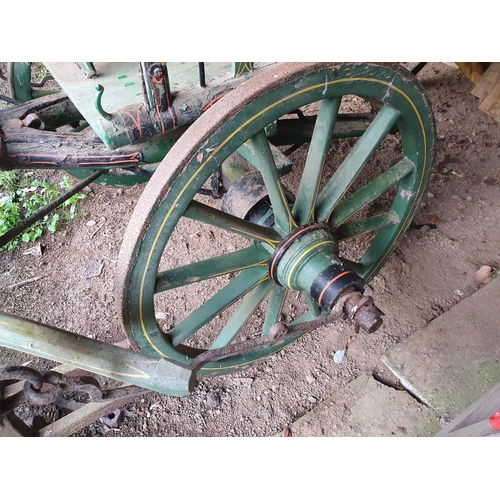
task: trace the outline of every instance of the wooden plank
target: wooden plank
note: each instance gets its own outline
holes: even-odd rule
[[[490,116],[494,117],[498,121],[500,121],[500,71],[499,71],[497,80],[494,86],[481,100],[479,105],[479,109]]]
[[[479,83],[490,63],[478,62],[457,62],[456,65],[465,76],[474,83],[477,84]]]
[[[476,97],[480,99],[484,98],[490,91],[500,79],[500,63],[495,62],[490,64],[490,65],[482,75],[474,88],[471,93]]]
[[[491,436],[500,435],[500,431],[493,428],[488,420],[484,420],[482,421],[446,434],[441,435],[438,437],[487,437]]]
[[[500,280],[496,279],[456,305],[392,348],[382,358],[383,363],[394,373],[405,387],[420,400],[424,402],[440,416],[454,419],[490,390],[500,383],[500,332],[494,312],[500,302]],[[475,423],[487,418],[499,408],[492,407],[491,413],[467,423]]]
[[[499,433],[500,431],[494,429],[489,421],[491,416],[500,410],[500,382],[455,418],[436,435],[437,437],[468,436],[473,436],[477,437],[494,435]]]
[[[9,414],[3,418],[0,427],[0,438],[7,437],[33,437],[35,433],[33,429],[22,421],[20,418],[13,414]]]

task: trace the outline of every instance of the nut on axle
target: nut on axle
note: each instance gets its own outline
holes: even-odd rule
[[[359,293],[352,293],[346,300],[344,304],[344,310],[349,320],[354,323],[356,334],[361,329],[368,333],[374,333],[383,323],[382,317],[384,314],[379,308],[375,306],[373,298],[370,296],[363,296]]]

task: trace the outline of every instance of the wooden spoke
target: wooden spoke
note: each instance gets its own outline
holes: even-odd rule
[[[359,221],[343,224],[334,232],[339,242],[354,238],[355,237],[360,236],[366,233],[379,231],[380,229],[398,224],[399,218],[395,212],[391,211],[390,212],[378,215]]]
[[[155,293],[159,293],[179,287],[203,281],[209,279],[243,270],[247,268],[266,265],[269,258],[269,253],[260,246],[252,246],[247,248],[183,266],[158,273],[155,288]]]
[[[251,239],[258,240],[273,248],[280,242],[281,238],[277,232],[271,228],[261,226],[208,206],[193,199],[184,214],[185,217],[241,235]]]
[[[373,153],[387,135],[389,131],[393,126],[400,115],[399,111],[388,106],[384,106],[380,111],[362,136],[319,195],[317,207],[317,219],[327,221],[335,208],[371,157]]]
[[[261,282],[247,294],[243,298],[237,309],[210,348],[213,349],[229,345],[260,304],[274,284],[272,280],[268,279]]]
[[[301,224],[314,220],[315,214],[315,207],[318,195],[319,186],[332,135],[341,101],[341,98],[323,99],[315,124],[314,130],[305,165],[304,170],[294,206],[292,212],[293,217]]]
[[[287,294],[287,290],[279,286],[274,286],[271,291],[269,295],[269,301],[266,313],[266,315],[262,331],[262,336],[268,335],[272,326],[280,320],[283,305],[284,305]]]
[[[293,219],[283,187],[274,160],[269,143],[263,130],[250,139],[250,142],[259,166],[258,168],[264,180],[273,209],[277,230],[284,235],[292,231],[297,225]]]
[[[357,191],[350,196],[345,198],[338,204],[330,218],[329,223],[334,229],[350,217],[366,206],[394,186],[403,178],[414,170],[415,166],[409,159],[405,158],[362,188]]]
[[[248,268],[242,272],[219,292],[212,297],[184,320],[179,323],[167,333],[174,347],[187,339],[228,307],[234,303],[255,287],[267,274],[267,268]]]

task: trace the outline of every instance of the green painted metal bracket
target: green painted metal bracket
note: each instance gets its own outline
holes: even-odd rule
[[[254,63],[252,62],[233,62],[232,65],[232,71],[233,77],[238,77],[245,73],[250,73],[252,72],[254,67]]]
[[[96,109],[100,116],[107,120],[111,120],[112,116],[108,113],[103,110],[102,105],[102,96],[104,91],[104,87],[103,86],[99,84],[96,88],[97,93],[96,96],[95,101],[95,105]]]
[[[14,98],[20,101],[25,102],[32,99],[30,84],[31,76],[31,62],[13,62],[10,69],[11,77],[11,91]]]
[[[196,375],[190,368],[165,358],[152,358],[140,352],[132,351],[26,319],[0,312],[0,345],[9,348],[69,365],[133,385],[172,396],[185,396],[194,391]]]

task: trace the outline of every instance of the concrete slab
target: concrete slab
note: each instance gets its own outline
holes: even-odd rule
[[[433,411],[418,402],[405,391],[399,391],[379,383],[371,375],[363,374],[316,408],[296,421],[290,428],[293,437],[334,436],[340,437],[369,436],[377,437],[406,436],[434,436],[441,428],[438,418]]]
[[[496,279],[434,320],[392,349],[382,360],[408,390],[444,418],[453,419],[481,397],[487,391],[494,387],[500,380],[500,279]]]

